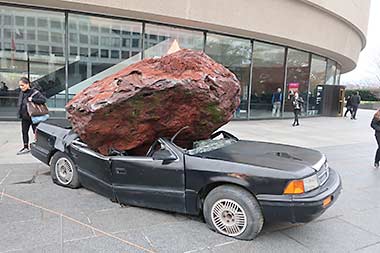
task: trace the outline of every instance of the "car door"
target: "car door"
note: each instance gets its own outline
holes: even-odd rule
[[[160,138],[156,143],[154,143],[146,156],[122,156],[111,158],[112,164],[112,182],[119,202],[132,205],[159,209],[178,212],[185,212],[184,165],[182,153],[168,142]],[[172,156],[172,160],[162,159],[154,155],[157,150],[163,150]]]
[[[114,194],[111,182],[111,170],[110,166],[111,164],[109,156],[104,156],[94,151],[87,147],[87,145],[78,141],[73,141],[69,147],[69,152],[77,167],[81,185],[91,190],[109,198],[113,200],[115,199],[115,194]]]

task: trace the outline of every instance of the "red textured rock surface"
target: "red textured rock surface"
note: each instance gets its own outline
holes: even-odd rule
[[[229,121],[240,102],[240,87],[239,82],[233,73],[201,52],[184,49],[157,59],[146,59],[129,66],[113,75],[96,82],[76,95],[66,106],[67,111],[74,130],[90,147],[104,154],[108,153],[109,148],[114,148],[120,150],[143,150],[140,148],[151,144],[158,137],[171,136],[182,127],[190,126],[176,138],[183,143],[190,143],[194,140],[204,139],[209,137],[211,133]]]

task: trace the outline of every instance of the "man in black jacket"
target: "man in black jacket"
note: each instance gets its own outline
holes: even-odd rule
[[[46,102],[46,98],[37,90],[32,88],[30,82],[28,78],[22,77],[19,82],[20,91],[18,101],[18,115],[21,120],[22,134],[23,142],[24,146],[21,150],[17,152],[17,155],[28,153],[30,151],[29,146],[29,137],[28,133],[31,125],[34,133],[38,124],[33,124],[30,116],[27,110],[27,103],[30,101],[37,104],[43,104]]]
[[[356,94],[351,97],[352,114],[351,119],[357,120],[356,119],[356,115],[359,105],[361,101],[361,98],[358,91],[357,90]]]

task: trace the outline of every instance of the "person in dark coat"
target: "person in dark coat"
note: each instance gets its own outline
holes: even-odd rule
[[[23,143],[23,148],[17,152],[17,155],[28,153],[30,151],[29,146],[29,137],[28,133],[31,125],[34,133],[38,124],[33,124],[30,116],[27,110],[27,101],[31,101],[37,104],[42,104],[46,103],[46,99],[37,89],[31,88],[31,84],[28,78],[22,77],[19,82],[20,91],[17,105],[18,111],[18,115],[21,120],[22,135]]]
[[[353,112],[352,111],[351,97],[350,95],[347,97],[346,104],[346,112],[344,113],[344,117],[347,117],[347,114],[349,111],[352,117]]]
[[[375,157],[374,165],[377,169],[379,167],[380,157],[380,109],[378,109],[374,115],[373,120],[372,118],[371,126],[375,131],[375,136],[378,146]]]
[[[293,97],[292,98],[291,102],[292,102],[293,109],[294,113],[294,121],[292,125],[293,126],[299,126],[299,116],[301,112],[302,107],[304,103],[304,100],[299,96],[298,92],[295,92]]]
[[[358,91],[355,93],[356,94],[352,96],[351,100],[352,110],[352,114],[351,119],[357,120],[356,119],[356,115],[359,105],[361,101],[361,98]]]

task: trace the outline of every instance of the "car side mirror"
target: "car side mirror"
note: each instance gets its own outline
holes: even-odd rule
[[[154,152],[152,156],[153,160],[159,160],[168,161],[172,161],[177,159],[177,157],[169,151],[165,149],[161,149],[163,150],[158,150]]]

